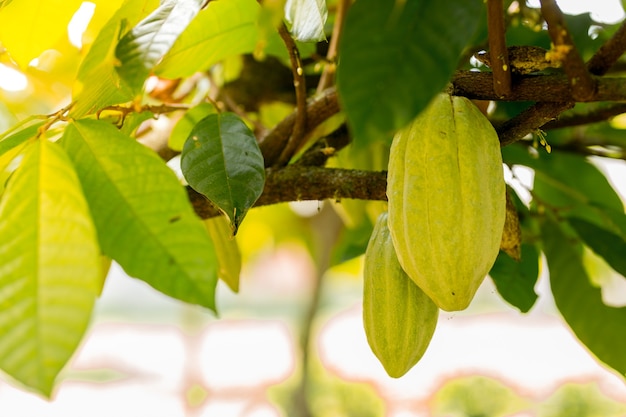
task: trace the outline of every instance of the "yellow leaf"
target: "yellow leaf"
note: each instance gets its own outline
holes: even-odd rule
[[[237,294],[239,288],[241,265],[241,255],[235,238],[232,233],[228,219],[224,216],[220,216],[204,220],[205,226],[213,242],[218,260],[219,268],[218,277],[227,284],[230,289]]]
[[[20,68],[25,69],[32,60],[37,57],[44,51],[51,48],[61,39],[68,36],[67,27],[73,15],[77,10],[83,0],[42,0],[30,1],[18,0],[11,3],[0,10],[0,40]]]

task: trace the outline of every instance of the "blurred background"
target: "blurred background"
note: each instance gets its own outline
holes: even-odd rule
[[[114,264],[95,312],[93,322],[80,350],[64,372],[51,402],[0,381],[0,415],[13,417],[58,416],[168,416],[272,417],[285,416],[387,416],[392,417],[447,416],[626,416],[626,387],[622,378],[603,368],[575,339],[555,312],[545,278],[537,282],[538,302],[527,315],[505,305],[488,278],[467,311],[441,314],[433,339],[424,357],[407,375],[397,380],[388,377],[368,347],[361,321],[362,280],[362,258],[335,266],[322,276],[316,276],[317,265],[304,241],[285,237],[270,228],[279,220],[286,231],[319,229],[322,221],[331,226],[340,221],[330,203],[310,202],[253,209],[238,235],[244,261],[240,293],[235,295],[221,282],[218,293],[219,319],[202,309],[177,302],[154,291],[142,282],[128,277]],[[624,166],[611,167],[612,175],[626,175]]]
[[[424,357],[407,375],[397,380],[389,378],[368,347],[361,320],[362,282],[362,257],[331,267],[329,239],[321,231],[340,234],[343,211],[336,203],[308,202],[251,209],[237,236],[243,259],[240,293],[234,294],[220,282],[218,297],[219,318],[204,310],[169,299],[140,281],[128,277],[114,264],[95,310],[91,327],[77,354],[63,373],[51,402],[23,390],[0,374],[0,416],[21,417],[128,416],[173,417],[267,417],[290,416],[305,417],[376,416],[399,417],[438,416],[626,416],[626,386],[622,377],[607,370],[580,345],[556,313],[545,277],[539,279],[536,290],[541,297],[528,314],[522,314],[502,301],[488,277],[468,310],[456,313],[441,313],[433,339]],[[559,4],[567,14],[594,11],[594,18],[608,22],[623,20],[623,9],[618,1],[562,0]],[[615,162],[601,165],[623,197],[626,193],[626,163]],[[626,305],[623,278],[610,290],[616,304]],[[533,174],[520,172],[515,175],[531,183]],[[19,86],[15,80],[6,85]],[[11,76],[0,74],[0,80]]]

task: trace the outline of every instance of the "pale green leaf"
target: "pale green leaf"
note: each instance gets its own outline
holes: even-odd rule
[[[472,39],[484,10],[483,1],[473,0],[454,2],[435,0],[414,0],[398,1],[376,0],[358,0],[349,9],[341,39],[337,78],[339,92],[347,119],[356,140],[367,143],[386,138],[407,124],[424,109],[433,97],[445,87],[457,66],[463,49]]]
[[[158,8],[138,24],[120,40],[114,52],[121,65],[116,68],[120,75],[133,91],[140,91],[146,79],[154,67],[170,49],[174,43],[200,10],[201,0],[164,0]]]
[[[241,267],[242,264],[240,251],[235,236],[233,236],[227,218],[222,216],[207,219],[203,222],[214,244],[217,256],[219,267],[218,276],[236,294],[239,290]]]
[[[264,161],[254,135],[242,120],[233,113],[211,114],[200,121],[194,128],[184,146],[181,157],[181,169],[189,185],[197,191],[204,195],[230,218],[232,230],[235,234],[249,209],[262,193],[265,180]]]
[[[550,275],[550,282],[556,305],[561,314],[576,336],[597,358],[623,375],[626,373],[626,340],[623,336],[626,332],[626,308],[609,307],[603,303],[601,289],[591,285],[582,260],[582,249],[580,243],[574,242],[562,232],[558,224],[547,220],[542,225],[543,249],[548,263]]]
[[[49,396],[57,375],[75,351],[88,325],[93,305],[101,284],[101,265],[96,233],[79,181],[70,161],[61,147],[46,140],[39,140],[28,148],[21,164],[10,180],[0,205],[0,252],[2,256],[0,267],[0,369],[29,387]]]
[[[215,290],[218,266],[214,247],[201,221],[195,214],[188,200],[187,195],[175,175],[155,153],[117,130],[113,125],[98,120],[80,120],[68,126],[61,140],[76,167],[94,218],[103,252],[119,263],[129,275],[141,279],[165,294],[185,302],[201,305],[215,310]]]
[[[54,48],[61,39],[67,39],[67,27],[72,17],[81,4],[83,0],[30,0],[28,1],[14,1],[0,9],[0,38],[4,47],[8,50],[13,59],[23,71],[32,60],[48,49]]]
[[[253,52],[257,41],[258,33],[256,21],[260,6],[256,0],[215,0],[210,2],[206,8],[200,12],[178,39],[169,52],[155,70],[155,74],[168,78],[187,77],[199,71],[204,71],[214,64],[227,57],[240,54]]]
[[[290,31],[295,40],[306,42],[314,42],[326,40],[324,29],[328,15],[328,12],[325,0],[287,0],[285,6],[285,18],[290,25]]]
[[[104,26],[98,34],[92,46],[80,66],[72,94],[75,104],[72,108],[70,114],[73,118],[78,118],[87,114],[93,113],[107,106],[132,100],[134,94],[121,80],[115,69],[117,62],[115,55],[115,47],[120,38],[131,29],[131,25],[136,23],[149,12],[158,6],[158,0],[126,0],[122,6]]]
[[[173,129],[168,141],[168,146],[175,151],[182,151],[184,144],[193,128],[200,120],[209,115],[216,112],[215,106],[210,103],[202,103],[187,111],[183,117],[179,120]]]
[[[626,259],[624,256],[626,253],[626,242],[621,236],[610,231],[599,227],[594,224],[578,218],[571,218],[568,221],[580,237],[591,250],[601,257],[618,273],[626,277]]]
[[[28,140],[36,136],[38,129],[44,124],[43,120],[35,123],[22,126],[20,128],[12,130],[11,132],[7,132],[6,136],[0,136],[0,155],[22,144]]]

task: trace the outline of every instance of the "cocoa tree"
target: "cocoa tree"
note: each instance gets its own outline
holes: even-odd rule
[[[0,0],[0,34],[2,66],[20,71],[32,87],[19,93],[0,92],[0,237],[0,369],[24,385],[49,397],[57,375],[73,354],[83,336],[112,260],[165,295],[216,311],[215,288],[219,277],[238,290],[240,262],[235,236],[248,211],[257,206],[302,200],[331,200],[350,222],[325,224],[316,232],[323,243],[316,248],[319,271],[364,253],[378,213],[385,212],[387,156],[395,135],[420,115],[438,93],[472,99],[497,132],[506,168],[527,167],[534,172],[534,184],[521,186],[512,175],[502,249],[489,272],[502,298],[524,313],[533,308],[541,253],[546,257],[555,304],[577,337],[599,360],[623,375],[626,371],[623,335],[626,309],[605,305],[584,254],[590,251],[619,274],[626,275],[626,218],[622,201],[595,162],[604,159],[625,159],[623,127],[614,117],[626,112],[622,54],[626,48],[626,25],[595,23],[589,15],[565,16],[553,0],[542,1],[539,10],[517,1],[468,1],[296,0],[284,2],[245,0],[156,0],[94,1],[95,12],[78,48],[67,39],[67,25],[82,1],[57,2]],[[302,343],[306,349],[321,282],[315,287]],[[165,163],[179,156],[183,183]]]

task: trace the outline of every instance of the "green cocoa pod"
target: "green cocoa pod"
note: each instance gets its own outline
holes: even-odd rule
[[[441,94],[434,98],[430,105],[413,122],[394,137],[390,153],[387,188],[390,232],[402,267],[420,288],[443,310],[456,311],[465,309],[474,297],[476,291],[494,263],[499,251],[506,213],[505,185],[499,141],[495,130],[487,119],[468,99]]]
[[[438,318],[438,308],[430,299],[408,276],[399,264],[387,226],[387,213],[383,213],[378,218],[365,253],[364,267],[363,321],[368,342],[372,350],[390,376],[398,379],[414,366],[424,354],[433,335]]]

